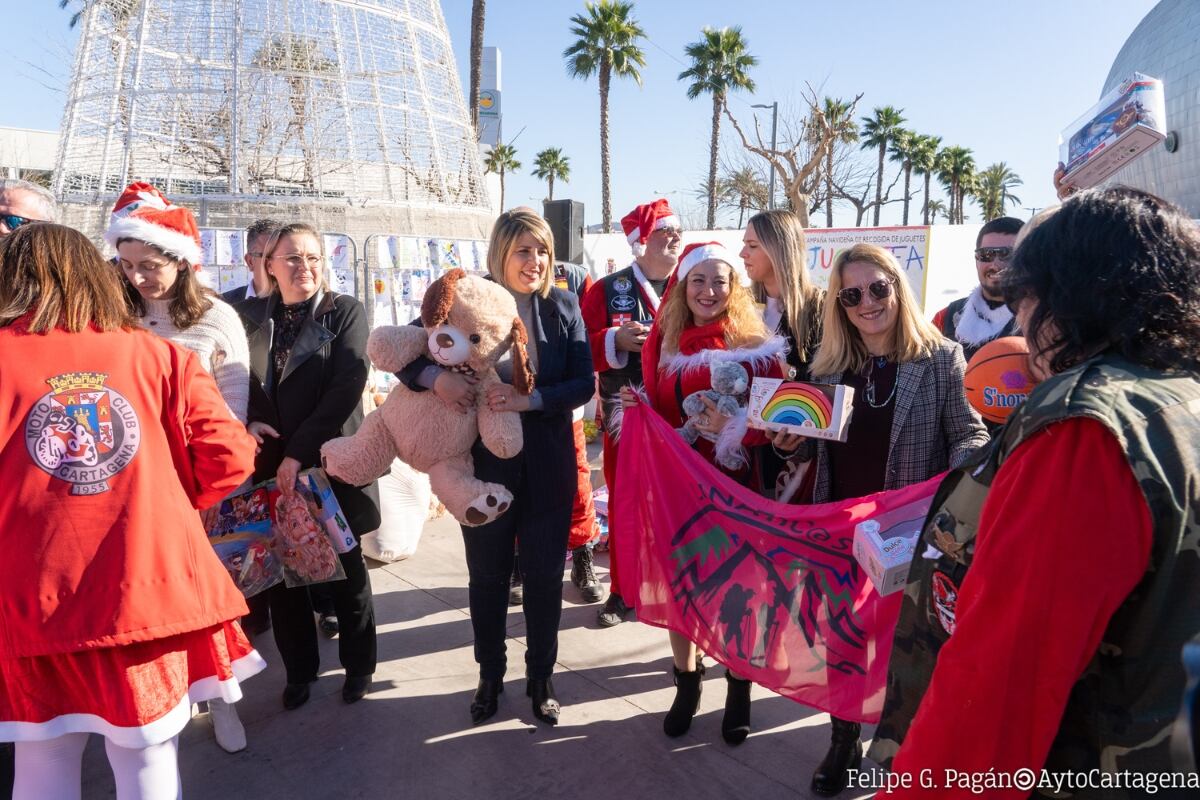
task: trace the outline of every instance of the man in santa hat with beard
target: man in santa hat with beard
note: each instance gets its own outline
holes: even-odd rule
[[[597,371],[604,436],[603,445],[603,467],[611,507],[613,502],[618,443],[621,429],[622,409],[619,394],[622,386],[632,386],[640,390],[642,384],[641,350],[665,292],[667,283],[677,266],[682,245],[679,219],[666,200],[661,198],[647,204],[640,205],[622,219],[622,227],[634,255],[632,264],[598,281],[583,298],[581,311],[588,334]],[[615,552],[620,547],[623,533],[612,528],[610,519],[609,545],[610,555],[610,595],[597,617],[602,628],[614,626],[623,621],[629,610],[622,597]]]

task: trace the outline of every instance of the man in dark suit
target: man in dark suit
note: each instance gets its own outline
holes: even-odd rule
[[[251,281],[247,284],[223,293],[222,297],[227,303],[234,305],[246,299],[265,296],[271,292],[271,283],[266,269],[264,249],[269,245],[272,234],[284,224],[274,219],[262,218],[254,221],[245,231],[246,251],[243,258],[251,276]]]

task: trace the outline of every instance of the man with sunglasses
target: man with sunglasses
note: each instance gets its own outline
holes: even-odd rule
[[[232,305],[250,298],[265,296],[270,293],[272,287],[266,268],[264,252],[273,233],[284,224],[274,219],[262,218],[254,221],[245,231],[245,247],[244,262],[249,271],[251,279],[249,283],[223,293],[222,298]]]
[[[0,179],[0,237],[6,236],[18,227],[31,222],[57,222],[57,205],[52,193],[43,187],[20,179]]]
[[[998,338],[1014,335],[1016,331],[1015,317],[1005,304],[1001,289],[1002,274],[1012,256],[1013,247],[1023,222],[1013,217],[1001,217],[985,223],[977,236],[975,255],[979,284],[969,296],[954,301],[934,316],[933,323],[946,337],[961,344],[967,361],[984,345]]]

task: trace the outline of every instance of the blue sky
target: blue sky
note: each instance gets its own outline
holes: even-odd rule
[[[683,50],[705,26],[739,25],[760,63],[753,73],[758,93],[730,101],[734,114],[748,123],[751,103],[780,102],[781,108],[800,108],[800,94],[809,83],[825,94],[846,97],[861,93],[860,112],[888,104],[904,109],[908,127],[972,149],[980,166],[1003,160],[1022,177],[1020,216],[1054,201],[1049,177],[1057,160],[1057,134],[1096,101],[1117,50],[1156,0],[1009,0],[1003,4],[978,0],[927,0],[905,3],[865,0],[854,3],[815,3],[802,0],[639,0],[634,14],[648,34],[642,89],[631,82],[615,82],[611,97],[614,217],[619,218],[634,205],[663,193],[676,205],[699,208],[694,189],[707,175],[711,112],[708,97],[689,102],[677,75],[685,68]],[[546,185],[528,175],[536,152],[546,146],[561,147],[571,160],[572,178],[568,185],[556,184],[556,196],[583,200],[588,224],[601,221],[597,82],[568,79],[561,54],[571,41],[567,20],[583,8],[582,0],[492,0],[487,5],[486,43],[503,50],[504,138],[513,139],[525,169],[507,179],[508,204],[540,204]],[[0,53],[0,71],[6,76],[0,126],[58,129],[75,37],[55,0],[5,0],[5,48]],[[443,8],[466,89],[470,0],[444,0]],[[883,223],[899,224],[899,204],[884,209]],[[848,207],[836,215],[835,224],[853,224]],[[739,147],[729,135],[725,147]]]

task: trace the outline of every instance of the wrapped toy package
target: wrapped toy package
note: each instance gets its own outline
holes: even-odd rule
[[[869,519],[856,524],[853,541],[853,555],[870,578],[879,595],[884,596],[904,588],[921,529],[921,519],[903,521],[884,529],[879,519]]]
[[[344,579],[345,574],[336,554],[351,551],[356,543],[325,474],[318,468],[299,473],[295,494],[290,498],[283,498],[273,479],[222,500],[208,531],[210,543],[244,596],[250,597],[282,581],[290,587]]]
[[[748,427],[764,430],[783,430],[808,437],[845,442],[848,432],[855,389],[847,386],[805,383],[772,378],[754,377],[751,385],[747,410]]]
[[[1081,189],[1086,189],[1097,185],[1166,137],[1167,131],[1163,85],[1160,80],[1135,72],[1131,77],[1105,95],[1100,101],[1062,133],[1060,144],[1060,161],[1065,165],[1066,173],[1063,182]]]

